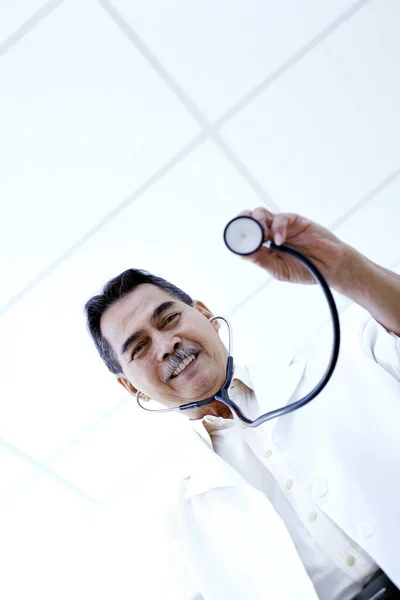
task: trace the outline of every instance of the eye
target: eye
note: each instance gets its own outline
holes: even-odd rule
[[[145,344],[139,344],[134,350],[131,356],[132,359],[134,359],[134,358],[137,353],[144,345]]]
[[[171,315],[165,320],[164,325],[166,325],[170,322],[176,317],[180,315],[178,314],[174,314],[172,315]]]

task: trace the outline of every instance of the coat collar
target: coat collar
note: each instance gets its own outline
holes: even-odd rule
[[[247,486],[247,483],[236,470],[220,457],[193,431],[194,438],[188,458],[190,462],[190,473],[188,477],[184,495],[185,498],[190,498],[207,492],[216,488],[240,486]]]
[[[291,399],[303,376],[307,363],[307,358],[301,354],[298,358],[294,359],[263,361],[249,364],[247,370],[260,407],[260,414],[264,414],[285,406],[290,403]],[[262,426],[266,434],[272,435],[274,430],[280,422],[281,418],[275,418],[263,424]]]

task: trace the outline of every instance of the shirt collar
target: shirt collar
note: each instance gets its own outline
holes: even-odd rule
[[[252,390],[253,389],[248,370],[246,366],[244,365],[236,365],[235,363],[234,368],[234,374],[231,385],[234,385],[234,381],[237,380],[240,382],[245,384],[248,388]]]
[[[210,434],[211,430],[231,427],[235,426],[235,419],[225,419],[221,417],[216,417],[209,415],[202,417],[204,418],[189,421],[190,425],[195,432],[198,433],[211,449],[213,448]],[[242,410],[245,399],[243,384],[252,391],[252,385],[247,367],[244,365],[240,365],[234,364],[234,373],[231,384],[229,388],[229,396]]]

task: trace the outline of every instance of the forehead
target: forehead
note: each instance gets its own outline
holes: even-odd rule
[[[150,317],[155,307],[162,302],[170,300],[179,301],[163,290],[152,284],[141,284],[134,290],[116,302],[106,310],[101,319],[100,325],[102,333],[114,347],[121,342],[127,331],[135,330],[142,326]]]

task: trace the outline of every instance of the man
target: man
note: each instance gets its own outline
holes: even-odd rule
[[[341,352],[334,376],[318,398],[305,407],[255,429],[243,428],[228,408],[220,402],[186,412],[196,432],[176,494],[176,500],[169,511],[168,526],[179,550],[181,575],[194,584],[191,598],[210,600],[272,599],[371,600],[400,598],[400,559],[399,555],[400,521],[400,276],[368,260],[323,227],[295,214],[273,214],[264,208],[241,212],[260,221],[266,240],[291,244],[315,262],[331,287],[366,309],[372,318],[361,331],[361,341],[350,328],[343,327]],[[219,336],[219,322],[209,320],[213,314],[203,302],[193,299],[173,285],[143,271],[129,270],[108,283],[102,293],[86,303],[89,330],[100,354],[110,371],[130,394],[171,407],[213,396],[224,384],[228,353]],[[236,365],[230,396],[250,418],[303,397],[314,386],[324,367],[316,348],[285,363],[252,365],[245,368]],[[242,259],[252,261],[281,281],[309,284],[314,282],[303,266],[292,258],[263,247],[255,254]]]

